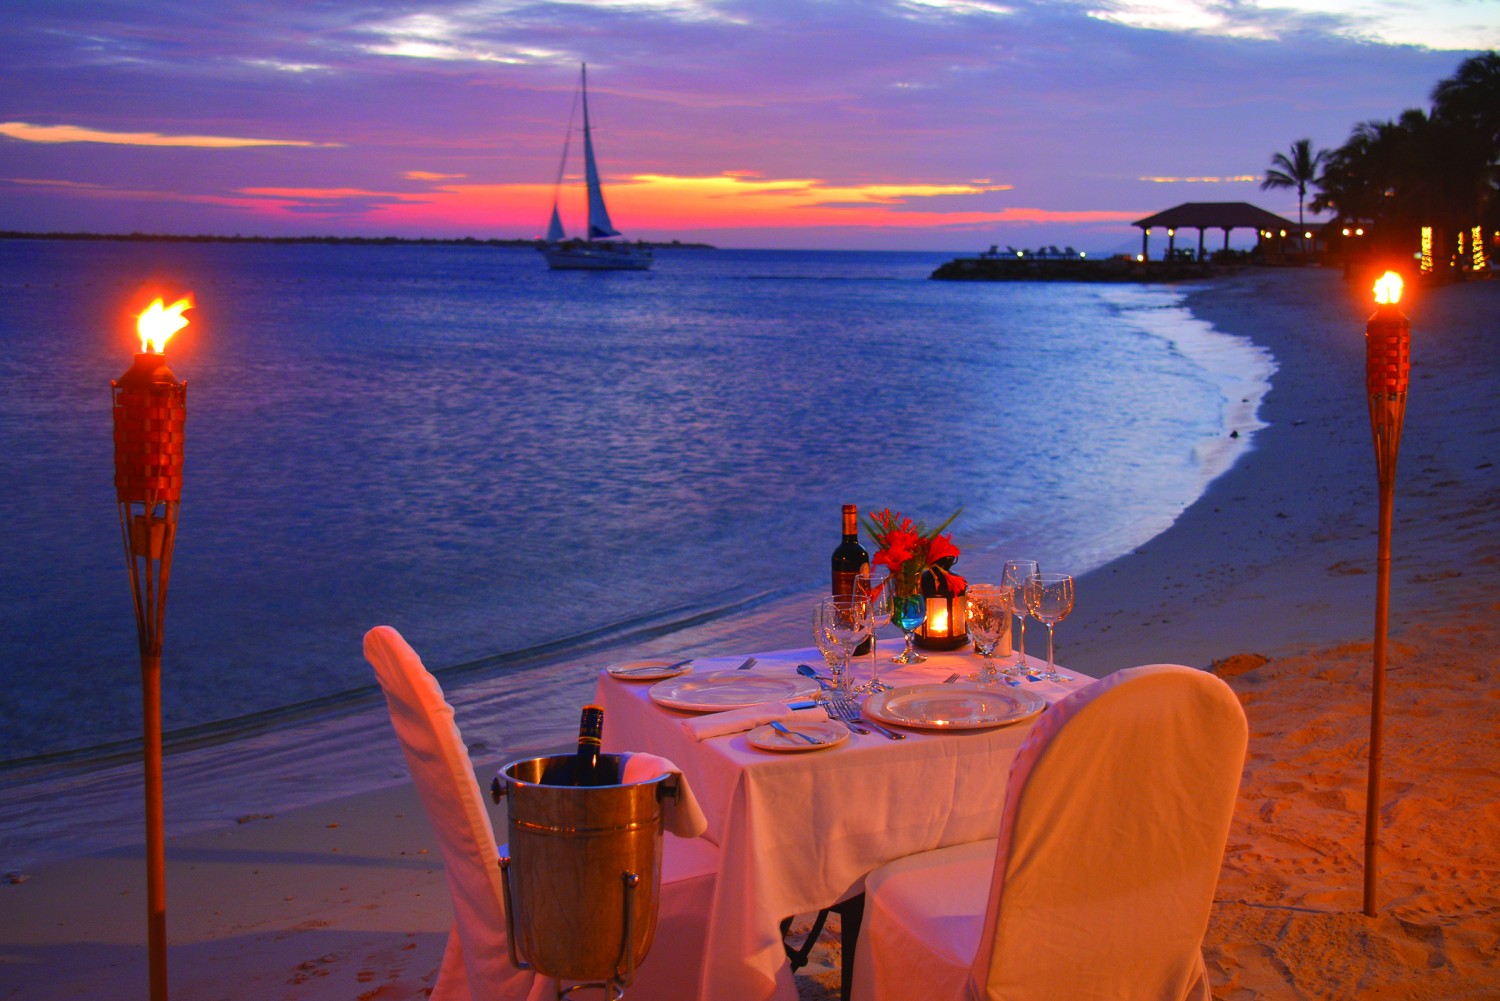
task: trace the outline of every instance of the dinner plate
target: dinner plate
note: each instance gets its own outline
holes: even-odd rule
[[[1029,718],[1046,708],[1046,701],[1040,696],[1024,689],[994,688],[969,685],[937,683],[898,687],[872,696],[864,703],[863,712],[880,721],[913,728],[943,730],[977,729],[1004,726]]]
[[[776,730],[768,723],[749,732],[748,739],[751,745],[763,750],[779,752],[796,752],[822,750],[841,744],[849,738],[850,732],[848,728],[832,721],[787,721],[782,724],[795,733],[803,733],[823,743],[817,744],[810,743],[796,736],[782,733]]]
[[[674,677],[692,671],[692,661],[682,663],[669,659],[646,659],[610,664],[604,669],[613,677],[627,681],[654,681]]]
[[[797,675],[769,675],[754,671],[729,670],[689,675],[656,682],[648,691],[652,701],[668,707],[693,711],[711,712],[740,708],[765,702],[775,702],[804,698],[818,691],[817,681]]]

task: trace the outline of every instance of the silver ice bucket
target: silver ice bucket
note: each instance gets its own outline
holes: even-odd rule
[[[579,787],[566,784],[574,756],[554,755],[519,760],[502,768],[493,787],[496,798],[508,797],[509,856],[501,859],[512,964],[559,980],[590,981],[627,985],[652,944],[657,919],[663,837],[660,798],[676,794],[676,776],[663,775],[637,783]],[[600,755],[622,774],[627,755]]]

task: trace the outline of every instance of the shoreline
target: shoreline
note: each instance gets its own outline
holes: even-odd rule
[[[1500,902],[1500,811],[1494,755],[1496,615],[1500,610],[1499,422],[1489,414],[1500,377],[1500,287],[1473,284],[1425,290],[1405,308],[1412,319],[1414,368],[1397,488],[1391,610],[1392,694],[1387,716],[1404,722],[1387,756],[1391,902],[1378,920],[1357,915],[1364,720],[1374,582],[1374,465],[1363,393],[1363,326],[1370,298],[1329,270],[1310,269],[1235,275],[1188,293],[1192,315],[1268,348],[1278,362],[1251,447],[1160,535],[1080,579],[1078,610],[1058,628],[1058,662],[1096,675],[1140,663],[1171,661],[1216,668],[1238,690],[1251,718],[1251,755],[1205,950],[1216,998],[1361,997],[1384,987],[1413,998],[1486,998],[1500,986],[1490,925]],[[348,739],[362,753],[340,761],[320,758],[323,728],[286,730],[183,756],[167,775],[170,962],[175,989],[200,997],[271,996],[307,1001],[359,998],[405,1001],[432,984],[450,913],[442,873],[383,710],[334,722],[369,729]],[[88,850],[88,836],[99,823],[130,823],[102,810],[105,794],[138,805],[139,767],[118,767],[19,806],[28,811],[68,810],[81,852],[26,868],[0,915],[8,996],[40,999],[113,994],[145,982],[143,869],[136,846]],[[474,684],[449,690],[481,776],[528,746],[547,749],[567,740],[568,725],[516,733],[514,705]],[[704,627],[697,645],[718,650],[804,646],[802,622],[780,621],[775,603],[756,613]],[[558,702],[528,711],[540,719],[571,700],[583,660],[532,669],[535,691],[553,692]],[[321,778],[357,769],[381,779],[376,790],[331,800]],[[259,768],[287,766],[290,786],[265,792],[280,804],[257,809],[253,782]],[[196,797],[219,807],[216,816],[174,816],[174,799]],[[649,656],[672,645],[670,637],[631,646],[628,656]],[[1033,630],[1027,650],[1045,652],[1045,638]],[[1418,723],[1438,735],[1416,739]]]

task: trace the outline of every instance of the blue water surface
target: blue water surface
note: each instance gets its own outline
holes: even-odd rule
[[[1176,290],[1079,285],[929,282],[927,275],[949,254],[663,250],[650,273],[550,273],[535,251],[474,246],[362,246],[0,240],[0,436],[10,500],[0,542],[0,621],[7,683],[0,687],[0,762],[106,744],[139,734],[138,658],[112,486],[109,380],[127,369],[135,344],[129,311],[146,282],[194,292],[198,305],[168,349],[169,364],[189,384],[186,480],[166,623],[164,722],[170,732],[369,687],[358,640],[374,622],[395,623],[435,668],[481,662],[503,672],[507,654],[652,622],[661,628],[772,596],[825,586],[842,503],[898,508],[935,522],[963,505],[954,533],[969,566],[1005,545],[1022,545],[1058,566],[1094,567],[1161,531],[1205,486],[1202,444],[1225,437],[1226,378],[1184,346],[1194,337]]]

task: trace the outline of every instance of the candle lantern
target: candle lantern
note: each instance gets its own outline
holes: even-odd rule
[[[1376,456],[1379,499],[1375,620],[1364,864],[1364,914],[1376,915],[1376,879],[1385,678],[1387,644],[1393,502],[1396,467],[1406,404],[1410,363],[1410,323],[1398,306],[1402,288],[1400,276],[1388,271],[1375,285],[1377,308],[1366,325],[1367,397]]]
[[[142,349],[128,371],[111,383],[116,491],[122,540],[135,611],[142,676],[148,888],[148,952],[152,1001],[166,999],[165,877],[160,700],[161,653],[165,608],[183,479],[183,448],[186,413],[186,387],[165,364],[165,340],[188,322],[180,315],[193,304],[185,297],[167,308],[159,298],[137,317]]]
[[[924,571],[919,585],[925,606],[925,619],[912,635],[916,645],[932,650],[957,650],[968,643],[967,620],[966,583],[949,572],[955,559],[948,557]]]

